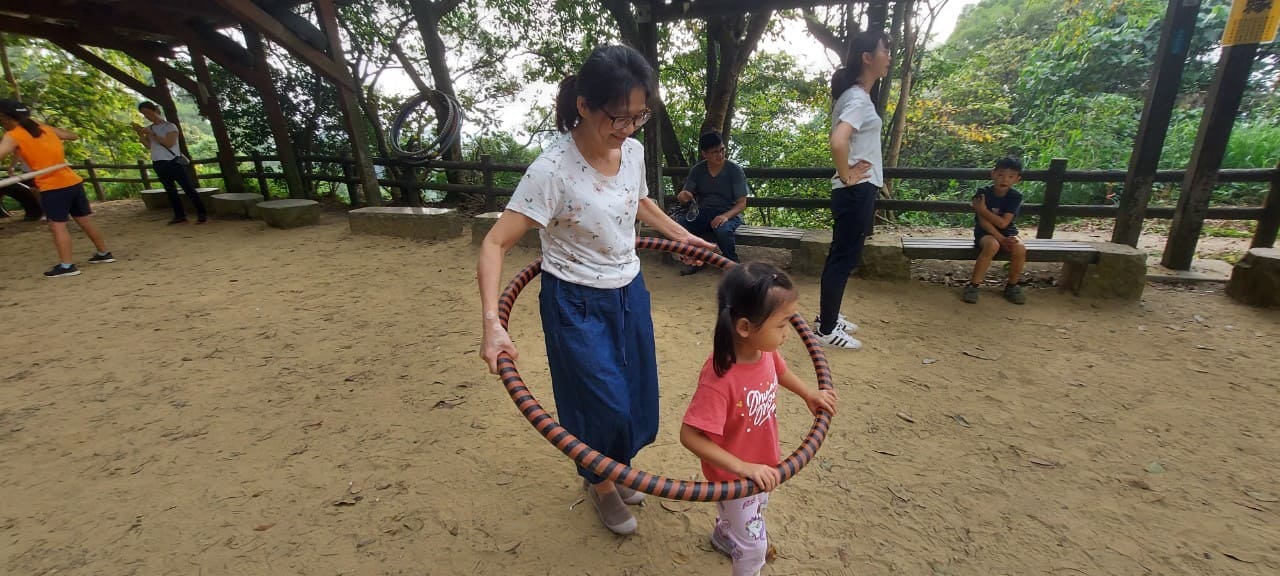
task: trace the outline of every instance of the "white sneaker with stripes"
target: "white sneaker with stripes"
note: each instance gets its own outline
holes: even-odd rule
[[[845,314],[839,314],[836,327],[836,330],[845,332],[847,334],[852,334],[858,331],[858,325],[848,320]],[[814,318],[813,325],[816,329],[821,323],[821,318],[819,316]]]
[[[828,348],[837,348],[853,350],[861,350],[862,343],[837,327],[831,334],[824,335],[816,332],[817,339],[822,346]]]

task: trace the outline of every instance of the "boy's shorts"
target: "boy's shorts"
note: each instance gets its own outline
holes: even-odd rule
[[[82,182],[68,187],[41,192],[40,199],[47,218],[51,222],[67,222],[70,217],[78,218],[88,216],[92,213]]]

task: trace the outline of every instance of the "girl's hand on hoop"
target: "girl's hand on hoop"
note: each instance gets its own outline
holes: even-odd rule
[[[766,465],[744,463],[739,473],[740,476],[752,480],[759,489],[766,491],[771,491],[781,483],[781,475],[774,467]]]
[[[825,411],[832,416],[836,415],[837,393],[833,390],[818,390],[806,397],[805,400],[807,407],[814,416],[818,415],[820,409]]]
[[[486,326],[482,340],[480,355],[488,365],[490,373],[498,375],[498,357],[505,352],[513,360],[518,360],[518,352],[507,331],[497,321],[493,321],[491,325]]]

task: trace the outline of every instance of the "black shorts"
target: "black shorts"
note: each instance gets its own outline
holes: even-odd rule
[[[84,217],[93,214],[82,182],[68,187],[42,192],[40,197],[47,219],[51,222],[67,222],[70,217]]]

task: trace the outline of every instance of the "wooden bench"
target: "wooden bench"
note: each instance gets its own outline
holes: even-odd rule
[[[1062,262],[1059,286],[1080,296],[1140,300],[1146,281],[1146,255],[1143,251],[1124,245],[1100,242],[1088,242],[1048,239],[1025,239],[1028,262]],[[899,238],[891,236],[875,236],[869,240],[864,251],[861,275],[866,278],[905,281],[910,279],[910,259],[975,260],[979,253],[971,238]],[[996,260],[1008,260],[1008,253],[998,253]]]

